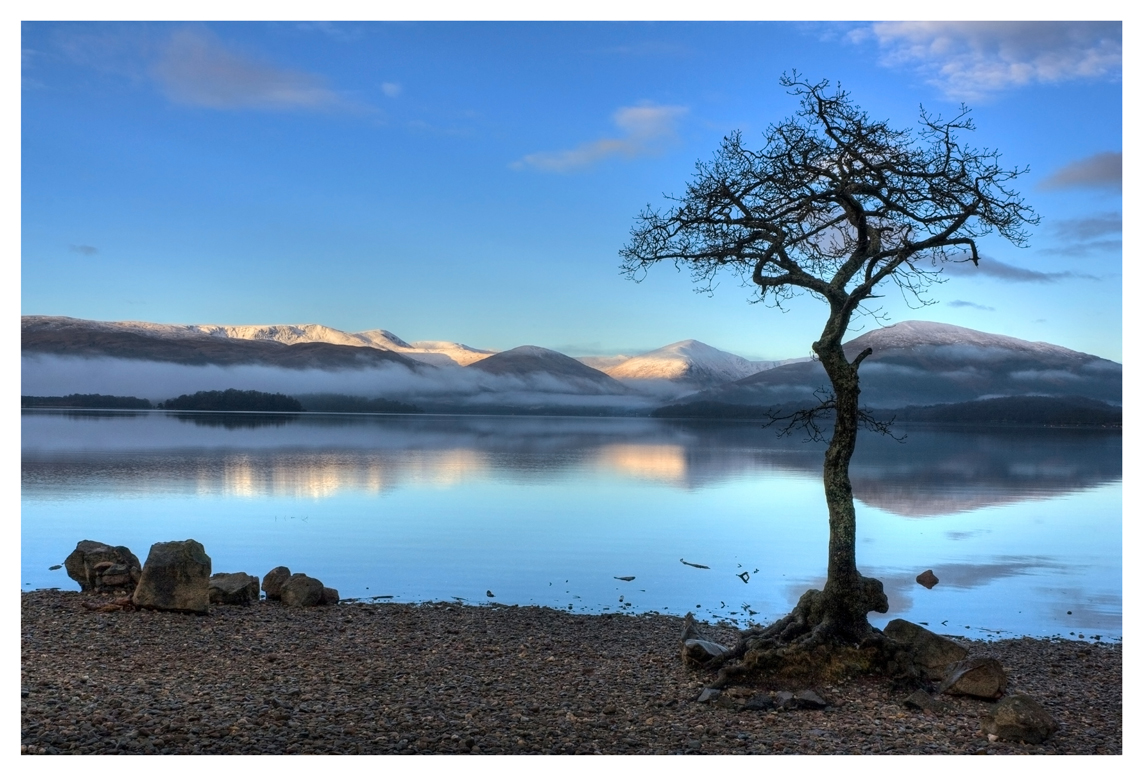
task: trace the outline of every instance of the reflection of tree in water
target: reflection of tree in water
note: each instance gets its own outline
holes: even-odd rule
[[[251,429],[283,426],[298,421],[298,415],[294,414],[211,413],[199,414],[178,414],[174,415],[181,423],[192,423],[197,426],[214,427],[220,427],[228,430],[243,429]]]

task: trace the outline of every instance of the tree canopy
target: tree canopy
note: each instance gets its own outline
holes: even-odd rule
[[[757,287],[758,299],[780,303],[806,290],[826,300],[839,314],[838,324],[847,324],[861,302],[873,296],[877,286],[888,279],[916,296],[935,279],[935,271],[944,260],[980,260],[977,239],[994,231],[1018,246],[1027,243],[1025,227],[1037,218],[1010,184],[1027,169],[1002,167],[998,150],[975,148],[962,142],[960,135],[975,128],[964,105],[950,120],[921,110],[918,130],[892,129],[887,121],[871,119],[840,87],[832,90],[828,80],[812,84],[795,74],[780,81],[801,102],[794,116],[770,127],[760,150],[747,149],[739,132],[727,136],[712,161],[700,164],[684,195],[668,211],[645,209],[621,254],[625,273],[637,280],[650,265],[666,260],[688,268],[701,290],[710,290],[719,271],[728,270]]]

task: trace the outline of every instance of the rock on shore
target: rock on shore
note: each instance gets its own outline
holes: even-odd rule
[[[1122,754],[1122,645],[1056,640],[960,641],[978,656],[997,658],[1007,670],[1009,695],[1029,694],[1049,712],[1060,728],[1040,744],[1008,742],[984,730],[997,703],[972,698],[943,696],[928,712],[905,703],[912,691],[875,680],[807,687],[826,703],[825,710],[783,710],[767,702],[695,702],[711,674],[684,666],[678,655],[682,619],[667,616],[575,615],[550,609],[446,604],[347,604],[298,608],[275,602],[213,607],[207,617],[145,610],[94,613],[80,603],[93,597],[74,592],[39,591],[22,594],[21,752],[29,753],[346,753],[355,754],[463,753],[912,754],[1025,753]],[[733,642],[733,631],[715,626],[706,631],[726,645]]]

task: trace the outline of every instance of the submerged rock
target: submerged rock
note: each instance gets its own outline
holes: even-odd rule
[[[939,583],[939,579],[935,575],[931,569],[925,571],[916,577],[916,582],[927,589],[931,589]]]

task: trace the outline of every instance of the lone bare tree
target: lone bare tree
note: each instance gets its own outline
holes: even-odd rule
[[[849,469],[860,425],[874,421],[859,408],[859,368],[871,349],[847,358],[841,343],[855,314],[876,314],[862,304],[878,297],[878,287],[892,281],[910,298],[925,303],[924,291],[938,279],[945,261],[979,261],[977,238],[994,231],[1019,247],[1027,243],[1025,227],[1038,219],[1010,184],[1028,169],[1002,168],[998,151],[967,146],[957,136],[974,128],[964,106],[948,121],[921,110],[918,131],[893,129],[884,121],[872,120],[845,92],[827,81],[812,83],[794,73],[779,81],[801,104],[793,116],[769,128],[760,151],[745,148],[739,132],[726,137],[710,163],[700,163],[683,197],[673,197],[666,213],[648,208],[639,217],[621,254],[626,275],[638,282],[650,266],[665,261],[689,268],[700,289],[710,290],[717,275],[726,270],[755,287],[758,299],[776,306],[805,291],[827,302],[829,313],[819,339],[811,346],[829,378],[833,393],[813,411],[827,410],[835,417],[822,475],[829,520],[828,572],[823,591],[809,590],[790,614],[766,628],[746,631],[731,656],[760,665],[768,661],[762,653],[831,651],[879,637],[866,618],[869,611],[888,611],[882,583],[859,574],[855,554],[855,515]]]

